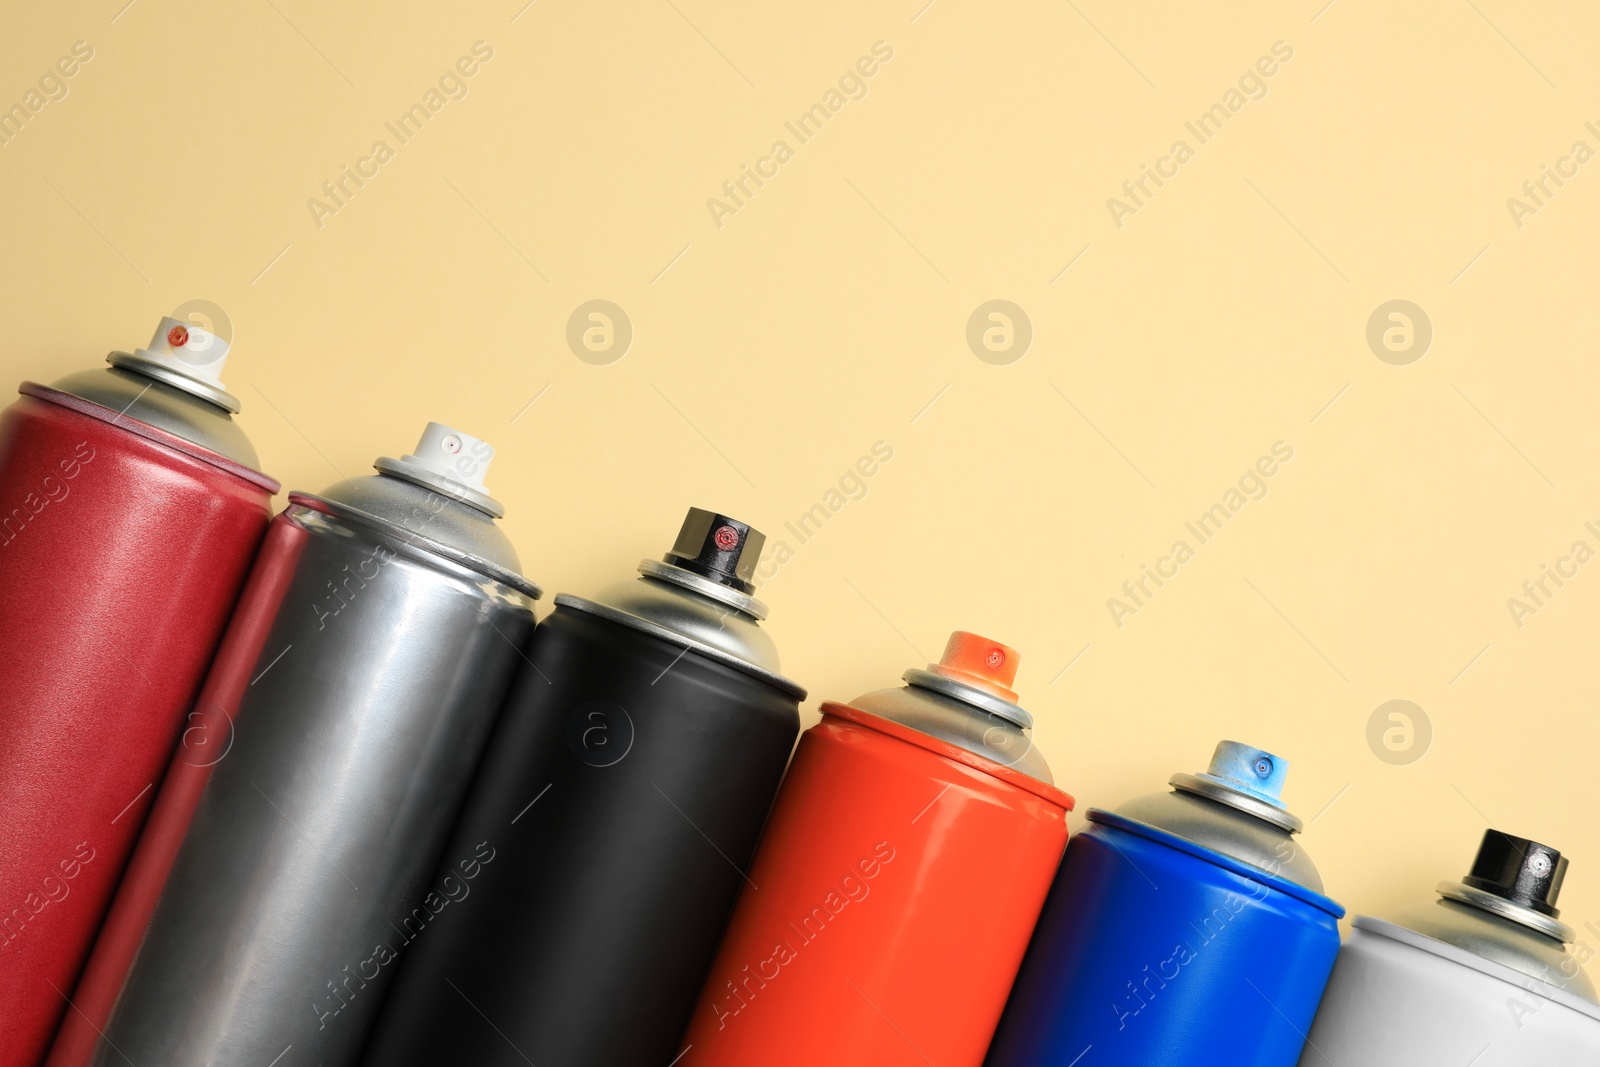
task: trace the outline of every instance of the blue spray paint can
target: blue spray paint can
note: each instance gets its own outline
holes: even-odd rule
[[[987,1059],[988,1067],[1294,1067],[1339,947],[1340,905],[1325,896],[1314,864],[1291,839],[1303,826],[1280,799],[1288,762],[1256,748],[1225,740],[1218,745],[1207,773],[1173,775],[1171,792],[1138,797],[1115,812],[1089,810],[1089,827],[1071,840]]]

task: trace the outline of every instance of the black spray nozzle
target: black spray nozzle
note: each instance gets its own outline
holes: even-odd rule
[[[755,590],[752,579],[766,536],[746,524],[724,515],[691,507],[670,551],[664,556],[664,561],[748,594]]]
[[[1556,904],[1568,864],[1558,851],[1542,844],[1491,829],[1486,832],[1469,874],[1462,879],[1467,886],[1495,895],[1553,918],[1559,915]]]

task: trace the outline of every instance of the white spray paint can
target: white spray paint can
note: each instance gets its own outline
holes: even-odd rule
[[[1402,909],[1388,920],[1360,916],[1342,948],[1301,1060],[1301,1067],[1575,1067],[1600,1064],[1600,1002],[1581,965],[1592,951],[1580,943],[1573,952],[1574,930],[1559,920],[1555,905],[1568,862],[1557,850],[1489,829],[1467,877],[1438,885],[1439,900]]]

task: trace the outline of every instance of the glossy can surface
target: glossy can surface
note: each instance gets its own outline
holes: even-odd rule
[[[33,1067],[45,1052],[145,817],[268,522],[275,481],[134,417],[56,389],[25,383],[20,399],[0,415],[0,875],[0,1067]]]
[[[488,838],[500,854],[475,887],[473,901],[449,910],[409,956],[365,1059],[373,1067],[468,1063],[483,1067],[664,1067],[677,1056],[682,1030],[739,888],[799,728],[798,703],[804,692],[596,610],[594,603],[561,596],[554,613],[541,624],[448,855]]]
[[[986,1063],[991,1067],[1107,1067],[1293,1067],[1338,950],[1339,905],[1301,885],[1166,832],[1113,813],[1090,810],[1091,827],[1073,837]]]
[[[1065,845],[1071,797],[1046,783],[951,743],[851,706],[828,703],[822,721],[803,736],[746,887],[694,1014],[684,1067],[798,1067],[977,1066],[982,1059]]]
[[[1300,1063],[1305,1067],[1461,1067],[1550,1067],[1600,1063],[1600,1007],[1558,987],[1390,923],[1361,916],[1342,949]]]
[[[458,905],[494,858],[493,843],[449,860],[461,866],[448,882],[437,875],[441,848],[529,633],[535,589],[509,567],[473,557],[445,534],[489,519],[419,487],[379,477],[347,484],[340,501],[298,494],[275,520],[198,706],[203,716],[187,732],[74,1001],[78,1009],[59,1035],[49,1063],[205,1067],[216,1064],[337,1065],[354,1058],[398,959],[444,909]],[[412,500],[418,521],[401,523],[353,505]]]
[[[1581,967],[1587,949],[1569,950],[1579,934],[1561,920],[1557,902],[1570,862],[1551,846],[1490,828],[1486,831],[1469,873],[1459,880],[1438,883],[1436,900],[1402,908],[1387,920],[1359,916],[1339,955],[1302,1058],[1302,1067],[1457,1067],[1550,1067],[1600,1063],[1600,994]],[[1600,937],[1600,926],[1588,922],[1586,932]]]

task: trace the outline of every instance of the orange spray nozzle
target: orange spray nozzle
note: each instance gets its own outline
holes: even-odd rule
[[[939,664],[930,665],[933,671],[947,678],[989,692],[1013,704],[1019,699],[1012,687],[1021,656],[1014,649],[971,632],[956,631],[951,634]]]

